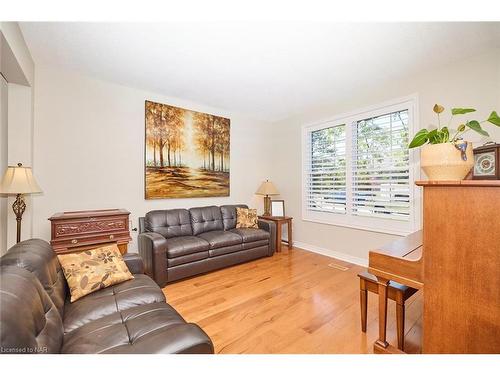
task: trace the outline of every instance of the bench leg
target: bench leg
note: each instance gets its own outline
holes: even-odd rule
[[[377,276],[378,289],[379,301],[379,336],[378,340],[374,343],[375,350],[380,349],[384,350],[390,345],[386,340],[386,333],[387,311],[387,292],[388,288],[389,280]]]
[[[361,319],[361,324],[362,332],[366,332],[367,328],[367,298],[368,294],[366,288],[364,279],[360,279],[360,297]]]
[[[403,304],[397,303],[396,306],[397,329],[398,348],[402,351],[404,351],[404,346],[405,324],[405,306],[403,302]]]

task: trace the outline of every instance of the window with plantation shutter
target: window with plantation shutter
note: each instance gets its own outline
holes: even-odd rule
[[[352,210],[354,215],[386,218],[409,221],[410,209],[410,171],[409,155],[408,110],[403,110],[357,121],[353,126],[352,138],[353,142],[352,165]]]
[[[414,191],[414,181],[419,172],[417,159],[408,148],[409,139],[414,132],[416,97],[412,96],[343,116],[327,122],[303,127],[303,206],[302,215],[304,220],[382,232],[405,235],[416,230],[420,224],[419,213],[420,197]]]
[[[345,214],[346,210],[346,149],[345,124],[333,126],[311,132],[309,148],[310,151],[309,155],[306,187],[307,193],[306,199],[308,209],[315,211],[319,211]]]

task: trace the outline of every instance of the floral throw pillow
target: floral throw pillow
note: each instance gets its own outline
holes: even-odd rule
[[[258,222],[257,211],[256,209],[236,208],[237,219],[236,228],[258,228]]]
[[[57,255],[61,265],[70,290],[71,298],[71,303],[84,296],[101,289],[134,278],[126,265],[116,244],[75,253]]]

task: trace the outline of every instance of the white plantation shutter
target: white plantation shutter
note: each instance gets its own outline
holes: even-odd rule
[[[308,142],[307,173],[305,190],[306,196],[307,208],[312,211],[319,211],[345,214],[346,210],[346,145],[345,128],[345,124],[329,127],[310,132]]]
[[[399,220],[409,220],[410,210],[410,173],[409,157],[408,110],[404,110],[358,121],[354,124],[352,135],[353,142],[352,173],[352,207],[353,215],[388,218]]]
[[[420,211],[414,208],[420,206],[420,196],[414,192],[414,180],[419,167],[408,147],[410,136],[415,133],[414,124],[416,97],[408,97],[390,103],[351,114],[323,123],[303,127],[302,157],[303,161],[303,188],[302,215],[304,220],[403,235],[413,232],[420,226]]]

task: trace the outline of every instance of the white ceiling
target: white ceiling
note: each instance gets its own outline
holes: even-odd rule
[[[209,23],[49,23],[20,23],[35,63],[70,69],[105,80],[204,104],[226,110],[239,112],[270,121],[274,121],[298,114],[314,106],[338,100],[354,93],[354,89],[364,86],[381,85],[388,80],[459,60],[492,48],[500,48],[500,23],[275,23],[225,22]]]

